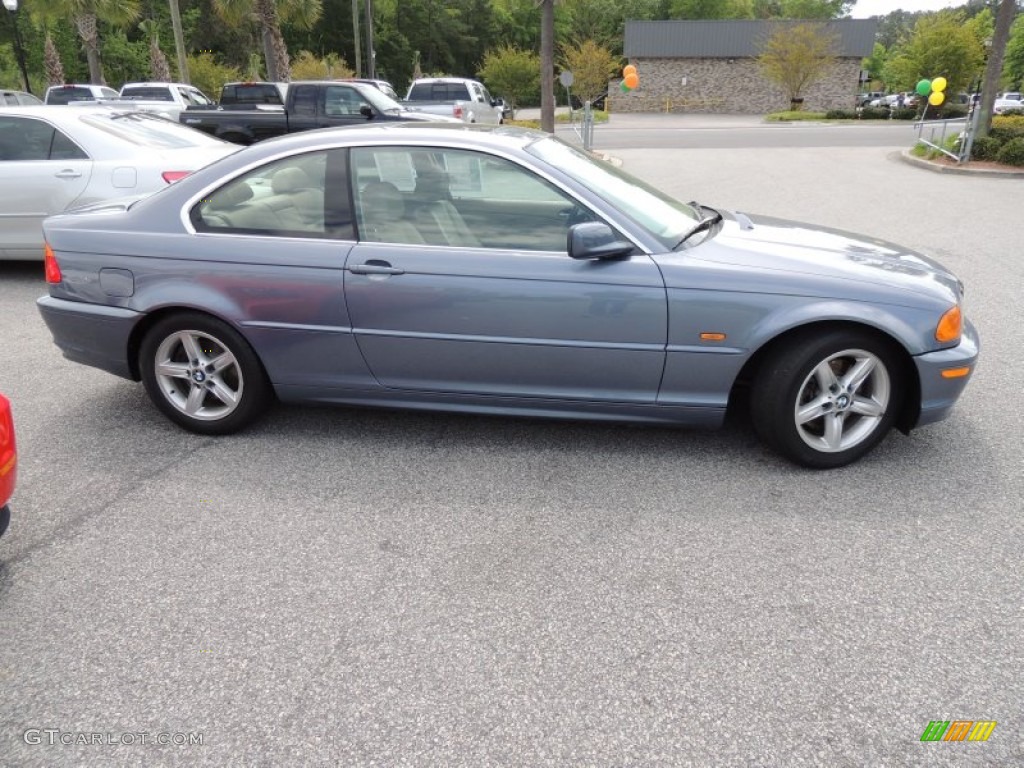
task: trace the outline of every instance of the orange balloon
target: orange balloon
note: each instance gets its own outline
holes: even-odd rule
[[[639,83],[639,76],[634,72],[625,76],[624,81],[629,89],[634,89],[638,87]]]
[[[631,64],[624,66],[623,72],[623,76],[627,77],[632,74],[637,74],[637,70],[635,66]]]

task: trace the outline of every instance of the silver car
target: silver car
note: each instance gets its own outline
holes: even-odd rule
[[[231,433],[264,414],[270,399],[717,427],[729,408],[745,405],[762,440],[799,464],[824,468],[845,465],[866,453],[895,426],[905,431],[946,417],[975,369],[979,337],[962,312],[963,287],[953,274],[923,255],[868,237],[680,202],[547,134],[519,129],[395,124],[302,133],[253,145],[128,208],[52,218],[46,221],[48,294],[37,305],[65,357],[143,383],[157,408],[185,429],[206,434]]]
[[[212,161],[237,151],[238,147],[164,119],[121,109],[90,106],[13,107],[0,110],[0,259],[43,259],[42,220],[47,216],[82,205],[153,192]]]

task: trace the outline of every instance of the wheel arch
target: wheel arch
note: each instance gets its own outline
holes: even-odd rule
[[[834,330],[854,330],[867,333],[888,345],[898,356],[901,361],[906,390],[901,410],[897,417],[895,426],[906,435],[917,422],[921,401],[921,388],[919,375],[910,352],[897,336],[867,322],[849,319],[808,322],[785,329],[768,339],[750,356],[737,375],[730,390],[727,407],[730,412],[749,407],[750,387],[762,366],[776,354],[778,350],[790,344],[800,343],[801,338],[815,336]]]
[[[192,314],[205,316],[213,320],[223,323],[235,331],[250,348],[259,364],[267,381],[273,386],[267,373],[265,365],[257,350],[246,336],[242,329],[228,318],[205,309],[182,305],[167,305],[147,313],[133,328],[129,337],[127,345],[127,357],[131,375],[134,382],[142,379],[139,360],[142,345],[145,338],[153,327],[160,322],[169,317],[180,314]]]

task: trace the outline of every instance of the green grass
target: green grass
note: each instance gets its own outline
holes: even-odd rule
[[[595,123],[603,123],[608,121],[609,117],[608,112],[597,110],[592,111]],[[570,123],[570,117],[568,113],[558,113],[556,116],[556,123]],[[583,117],[583,110],[575,110],[574,119],[575,122],[581,122]]]
[[[817,121],[826,119],[824,112],[796,111],[783,111],[781,112],[771,113],[765,116],[765,120],[770,122],[785,121]]]

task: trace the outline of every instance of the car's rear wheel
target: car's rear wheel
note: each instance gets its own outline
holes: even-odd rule
[[[174,422],[191,431],[203,434],[229,434],[246,426],[263,413],[270,399],[271,389],[258,357],[241,335],[226,324],[209,316],[193,313],[182,313],[158,321],[145,337],[140,350],[140,369],[147,392],[157,407]]]
[[[750,410],[755,429],[763,441],[797,463],[811,468],[835,468],[856,461],[881,441],[892,427],[903,401],[905,379],[901,357],[892,344],[869,333],[853,330],[834,330],[819,336],[801,336],[771,357],[761,369],[754,383]]]

